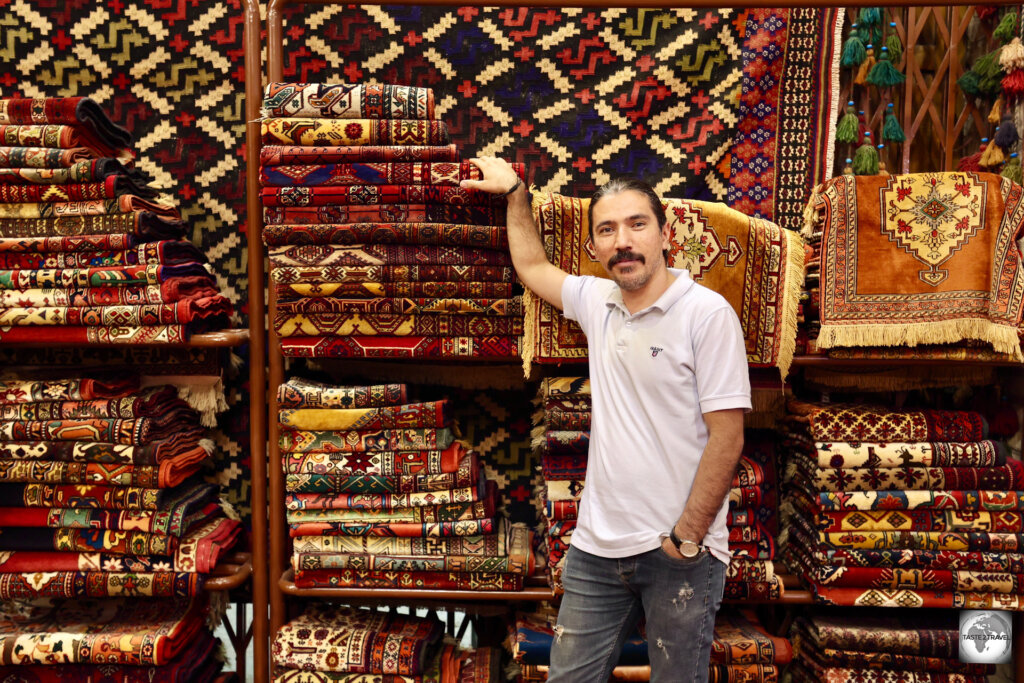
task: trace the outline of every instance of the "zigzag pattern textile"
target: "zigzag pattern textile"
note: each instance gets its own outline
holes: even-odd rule
[[[214,485],[202,481],[202,471],[214,447],[202,425],[200,413],[180,397],[177,387],[165,384],[144,387],[140,376],[123,379],[19,379],[0,382],[0,486],[5,504],[0,509],[0,599],[138,597],[185,598],[198,594],[221,557],[234,546],[240,530],[239,522],[225,517]]]
[[[292,562],[297,586],[308,587],[355,587],[521,591],[524,577],[533,572],[531,535],[524,523],[509,523],[500,512],[505,491],[488,479],[479,454],[452,436],[454,410],[448,400],[413,401],[405,384],[338,387],[294,378],[281,385],[278,394],[281,449],[287,494],[285,502],[293,549]]]
[[[561,579],[565,558],[577,520],[586,474],[590,430],[591,402],[589,379],[581,377],[551,377],[542,379],[536,402],[538,407],[534,414],[533,448],[545,479],[537,497],[541,508],[542,524],[548,528],[543,546],[551,583],[556,592],[562,592]],[[778,529],[777,511],[778,507],[774,442],[773,435],[752,431],[747,436],[744,451],[729,494],[729,546],[733,556],[726,575],[725,596],[735,600],[754,599],[758,600],[777,599],[785,592],[782,581],[774,572],[775,543],[774,536]]]
[[[842,404],[822,405],[790,401],[785,447],[789,453],[783,478],[782,531],[779,537],[781,556],[810,585],[818,602],[835,605],[887,607],[906,606],[1005,610],[1020,610],[1024,585],[1024,468],[1018,460],[1007,458],[1005,446],[996,440],[999,434],[1016,431],[1017,425],[990,436],[988,421],[977,412],[933,410],[901,411]],[[863,658],[841,664],[855,669],[867,663]]]

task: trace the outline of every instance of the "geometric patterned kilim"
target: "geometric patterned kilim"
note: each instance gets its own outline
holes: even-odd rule
[[[90,96],[103,106],[115,122],[133,131],[138,158],[137,165],[155,179],[155,185],[172,199],[191,228],[190,239],[202,248],[215,268],[221,290],[241,308],[245,303],[244,203],[244,104],[241,7],[239,1],[201,2],[194,0],[0,0],[0,96]]]
[[[812,187],[831,176],[835,123],[838,107],[839,30],[843,24],[844,10],[840,8],[760,8],[750,10],[746,27],[743,57],[744,70],[739,120],[732,149],[728,204],[743,213],[771,220],[784,228],[798,230],[802,225],[802,214]]]
[[[725,200],[727,192],[728,152],[735,129],[742,76],[742,41],[746,12],[732,9],[620,9],[367,6],[309,6],[292,7],[286,18],[285,77],[311,81],[392,82],[430,87],[436,93],[438,117],[446,122],[463,156],[493,155],[527,163],[528,180],[545,190],[577,195],[589,194],[612,176],[629,174],[647,178],[663,195]]]

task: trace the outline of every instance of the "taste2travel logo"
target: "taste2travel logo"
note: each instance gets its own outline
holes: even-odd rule
[[[960,614],[959,645],[959,658],[961,662],[981,664],[998,664],[1010,662],[1012,652],[1012,625],[1009,613],[985,610],[962,610]]]

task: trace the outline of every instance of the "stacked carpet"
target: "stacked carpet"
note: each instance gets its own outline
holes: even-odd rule
[[[86,97],[0,100],[0,343],[125,344],[183,343],[193,333],[228,327],[232,306],[220,293],[203,254],[183,238],[186,227],[175,207],[154,201],[147,175],[133,166],[130,133],[112,122],[97,104]]]
[[[561,593],[561,573],[578,514],[578,508],[585,482],[590,431],[591,401],[589,380],[581,377],[543,378],[536,402],[538,407],[534,415],[533,445],[541,465],[544,486],[539,498],[546,527],[545,547],[552,586]],[[774,573],[775,535],[778,529],[774,434],[748,429],[743,453],[730,491],[729,528],[729,546],[733,555],[726,577],[725,598],[737,600],[778,600],[783,593],[782,580]]]
[[[806,327],[813,347],[829,353],[845,349],[844,358],[853,351],[870,356],[891,349],[897,358],[1022,360],[1018,329],[1024,309],[1024,272],[1016,242],[1024,222],[1024,193],[1019,185],[994,173],[946,172],[907,175],[839,176],[815,188],[805,213],[804,237],[808,240]]]
[[[286,509],[292,543],[296,586],[304,587],[351,587],[521,591],[524,577],[532,571],[531,535],[524,524],[508,525],[498,513],[500,498],[496,482],[486,480],[479,456],[456,439],[448,400],[411,402],[404,383],[340,388],[293,378],[279,387],[278,397],[281,450],[287,490]]]
[[[1024,465],[1008,456],[1003,445],[988,438],[989,423],[977,412],[928,409],[899,411],[856,405],[821,405],[791,401],[784,494],[781,511],[785,525],[780,537],[782,556],[791,570],[801,573],[820,602],[837,605],[1021,610],[1024,582]]]
[[[589,443],[591,411],[590,379],[578,377],[543,378],[536,401],[537,408],[534,414],[533,448],[541,467],[544,484],[538,499],[542,505],[541,520],[546,529],[544,544],[551,584],[558,594],[562,591],[561,576],[565,558],[578,515],[578,507],[585,480]]]
[[[144,600],[117,598],[39,601],[29,603],[7,602],[0,605],[0,640],[3,644],[0,679],[13,682],[60,683],[75,681],[134,683],[206,683],[216,680],[223,663],[218,653],[219,644],[207,627],[211,614],[204,595],[193,598]]]
[[[272,649],[274,683],[327,683],[339,681],[371,681],[413,683],[442,683],[447,681],[465,683],[487,683],[500,680],[500,651],[487,648],[463,651],[454,645],[442,642],[443,624],[434,617],[421,617],[343,607],[314,605],[302,615],[283,626],[275,636]]]
[[[960,638],[958,617],[955,613],[903,614],[898,617],[858,612],[818,614],[799,617],[794,623],[790,633],[793,649],[793,662],[788,671],[794,683],[844,683],[848,681],[916,683],[986,683],[996,671],[996,665],[963,663],[959,657]]]
[[[459,180],[479,178],[479,172],[457,154],[444,122],[436,118],[433,91],[413,86],[273,83],[266,87],[263,105],[261,167],[264,240],[268,248],[276,305],[272,322],[285,355],[401,358],[516,357],[524,323],[520,298],[513,293],[514,276],[507,246],[504,200],[482,192],[460,188]]]
[[[709,667],[709,679],[712,683],[757,682],[771,683],[780,680],[780,670],[792,659],[792,649],[787,639],[771,636],[759,622],[754,612],[723,609],[717,614]],[[518,668],[517,683],[546,681],[557,614],[554,608],[543,604],[535,613],[517,613],[515,624],[506,643]],[[618,661],[610,680],[617,681],[649,681],[651,672],[649,646],[641,627],[626,638]],[[685,654],[685,647],[673,647],[673,654]],[[655,649],[654,656],[664,656]]]
[[[143,388],[137,376],[114,379],[9,380],[0,384],[0,599],[99,597],[185,597],[197,595],[222,554],[235,545],[240,523],[224,516],[215,487],[202,481],[200,471],[213,449],[197,414],[169,384]]]

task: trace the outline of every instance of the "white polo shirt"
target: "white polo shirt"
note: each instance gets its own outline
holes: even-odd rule
[[[592,404],[592,421],[586,479],[576,528],[570,543],[590,554],[611,558],[630,556],[655,549],[683,512],[708,435],[702,413],[726,409],[751,409],[749,379],[742,330],[735,312],[722,296],[694,282],[687,271],[670,269],[676,280],[654,304],[632,315],[624,305],[619,287],[611,280],[587,276],[567,276],[562,289],[564,316],[579,323],[588,340]],[[729,563],[726,497],[705,538],[701,540],[721,562]]]

